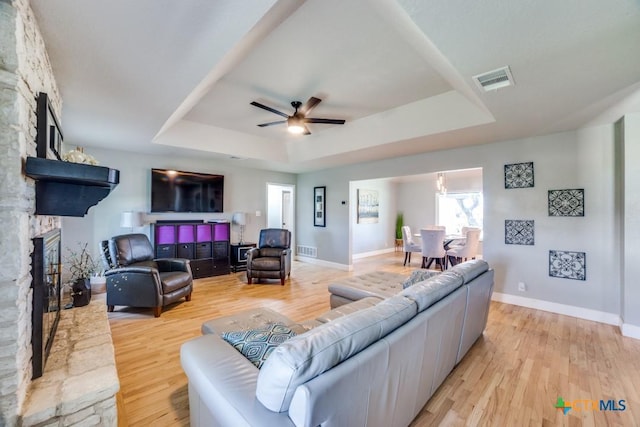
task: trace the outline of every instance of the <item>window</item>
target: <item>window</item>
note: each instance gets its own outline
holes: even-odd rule
[[[481,192],[470,192],[466,193],[455,193],[437,194],[437,224],[446,226],[446,230],[447,234],[461,234],[462,228],[470,226],[482,228],[483,224],[483,196]]]

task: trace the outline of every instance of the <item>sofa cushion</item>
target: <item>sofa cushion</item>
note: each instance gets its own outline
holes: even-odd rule
[[[280,257],[259,257],[253,259],[251,264],[251,268],[255,270],[280,270],[281,266]]]
[[[381,302],[382,299],[375,297],[368,297],[353,302],[342,305],[324,313],[318,316],[316,320],[322,323],[326,323],[334,320],[341,317],[375,305]]]
[[[440,272],[424,269],[417,269],[412,272],[410,276],[402,282],[402,288],[405,289],[414,284],[425,280],[435,275],[440,274]]]
[[[266,362],[259,374],[257,383],[256,396],[261,403],[270,410],[277,412],[287,411],[296,388],[300,385],[330,369],[388,334],[415,316],[417,310],[415,302],[402,296],[395,296],[371,307],[352,313],[316,327],[305,333],[292,338],[276,348]]]
[[[401,282],[406,279],[406,275],[382,271],[378,271],[350,277],[329,285],[328,289],[331,294],[339,296],[352,301],[371,296],[383,298],[387,298],[396,295],[402,288]]]
[[[160,278],[162,286],[163,294],[167,294],[184,287],[189,283],[191,279],[191,275],[189,273],[181,271],[172,271],[170,272],[165,272],[159,273]]]
[[[483,260],[478,259],[464,262],[453,267],[448,271],[459,275],[463,279],[463,283],[468,283],[475,278],[489,269],[488,263]]]
[[[461,275],[447,271],[434,276],[424,281],[415,284],[402,291],[399,295],[406,297],[416,302],[418,308],[418,312],[422,312],[452,292],[463,284],[463,280]]]
[[[274,324],[268,324],[254,329],[241,331],[231,331],[223,333],[221,337],[230,344],[243,355],[259,369],[277,346],[296,335],[289,327],[276,323]]]

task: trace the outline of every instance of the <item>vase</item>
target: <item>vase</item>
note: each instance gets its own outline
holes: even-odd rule
[[[91,288],[90,279],[77,279],[72,285],[72,293],[73,303],[74,307],[80,307],[88,305],[90,301],[91,297]]]

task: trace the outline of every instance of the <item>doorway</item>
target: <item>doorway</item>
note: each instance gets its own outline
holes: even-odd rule
[[[287,184],[277,184],[267,183],[267,214],[266,223],[268,228],[282,228],[290,230],[292,234],[292,243],[291,247],[294,248],[294,243],[295,217],[294,213],[295,199],[295,186]]]

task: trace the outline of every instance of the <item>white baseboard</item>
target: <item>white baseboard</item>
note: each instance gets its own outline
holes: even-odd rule
[[[345,271],[353,271],[353,265],[346,265],[327,261],[315,258],[307,257],[296,255],[295,260],[311,264],[323,266]]]
[[[375,256],[387,253],[395,252],[395,248],[386,248],[384,249],[356,254],[352,254],[352,260],[359,259],[374,256]]]
[[[622,323],[620,326],[621,332],[623,336],[629,337],[637,339],[640,339],[640,327],[634,325]]]
[[[585,308],[545,301],[513,295],[494,292],[492,296],[492,300],[509,304],[521,306],[550,312],[603,323],[613,325],[620,326],[621,322],[620,316],[613,314]],[[638,330],[635,332],[640,334],[640,328],[633,326]]]

